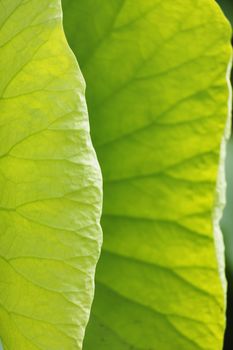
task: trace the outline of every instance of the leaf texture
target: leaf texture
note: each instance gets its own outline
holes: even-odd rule
[[[59,0],[0,0],[0,194],[0,334],[5,350],[74,350],[81,349],[85,329],[89,316],[93,293],[95,267],[99,254],[102,237],[99,223],[102,197],[102,181],[97,159],[90,140],[88,115],[84,95],[84,81],[74,56],[69,48],[64,35],[61,19],[61,4]]]
[[[222,206],[219,162],[223,163],[223,152],[226,134],[225,127],[228,113],[229,85],[226,80],[226,73],[231,54],[230,39],[231,32],[230,27],[216,3],[211,0],[164,0],[63,0],[65,28],[70,44],[77,56],[87,84],[87,102],[90,115],[91,133],[104,176],[104,203],[102,224],[104,233],[103,249],[96,276],[96,292],[90,321],[85,338],[84,349],[117,350],[201,350],[220,350],[222,346],[225,310],[222,240],[218,227],[219,215]]]

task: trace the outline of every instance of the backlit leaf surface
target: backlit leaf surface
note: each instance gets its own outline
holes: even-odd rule
[[[66,42],[61,22],[61,5],[59,0],[0,0],[0,228],[0,335],[5,350],[74,350],[81,349],[84,332],[89,315],[93,292],[94,269],[100,251],[101,233],[99,222],[101,203],[101,178],[99,169],[90,139],[87,111],[84,96],[84,82],[74,57]]]
[[[96,293],[90,321],[84,343],[84,350],[176,350],[221,350],[222,344],[225,310],[222,239],[218,226],[222,203],[222,173],[219,177],[220,146],[222,142],[228,113],[227,103],[229,96],[226,75],[231,54],[230,41],[230,27],[214,0],[78,0],[63,0],[65,27],[70,44],[77,56],[87,84],[87,102],[90,114],[92,136],[104,177],[104,203],[103,216],[104,244],[96,278]]]

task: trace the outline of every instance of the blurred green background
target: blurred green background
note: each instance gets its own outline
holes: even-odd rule
[[[226,15],[230,21],[233,26],[233,1],[231,0],[217,0],[217,1],[220,5]]]
[[[225,208],[223,217],[221,222],[222,230],[224,234],[225,245],[226,249],[226,262],[228,285],[228,297],[227,320],[227,327],[226,331],[225,338],[224,350],[233,350],[233,137],[232,137],[228,144],[227,151],[226,171],[227,187],[227,203]],[[218,0],[218,2],[222,8],[225,14],[233,26],[233,0]]]

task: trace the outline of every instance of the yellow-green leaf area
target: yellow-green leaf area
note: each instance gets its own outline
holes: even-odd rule
[[[85,84],[74,56],[68,46],[63,31],[61,19],[61,4],[59,0],[0,0],[0,228],[0,336],[5,350],[81,350],[85,329],[89,316],[93,294],[95,266],[99,255],[102,238],[99,222],[101,209],[102,191],[101,175],[89,134],[89,124],[84,94]]]
[[[96,293],[90,321],[85,337],[84,350],[119,350],[221,350],[224,331],[225,312],[222,239],[218,229],[219,214],[222,201],[219,194],[223,192],[219,175],[222,162],[225,129],[228,113],[229,87],[226,79],[231,53],[230,39],[231,33],[230,27],[214,0],[165,0],[63,0],[65,28],[71,46],[77,56],[87,84],[87,102],[90,115],[92,137],[103,172],[104,184],[104,202],[102,223],[104,234],[104,243],[96,278]]]

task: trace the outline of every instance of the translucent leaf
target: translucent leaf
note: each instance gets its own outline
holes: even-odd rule
[[[101,177],[95,154],[90,140],[88,118],[84,95],[84,82],[74,57],[66,42],[61,23],[61,5],[59,0],[0,0],[0,194],[0,335],[5,350],[74,350],[81,349],[85,329],[89,316],[93,293],[93,284],[95,265],[100,252],[101,234],[99,223],[101,203]]]
[[[87,84],[87,101],[90,114],[92,136],[104,177],[104,203],[102,224],[104,232],[104,244],[96,279],[96,293],[90,321],[85,338],[84,349],[119,350],[172,350],[176,349],[195,350],[199,349],[220,350],[224,331],[225,288],[222,238],[218,226],[222,208],[222,171],[223,165],[224,133],[228,112],[229,88],[226,79],[231,54],[230,39],[230,27],[216,3],[211,0],[165,0],[85,0],[81,1],[63,0],[66,32],[70,43],[78,58]]]

